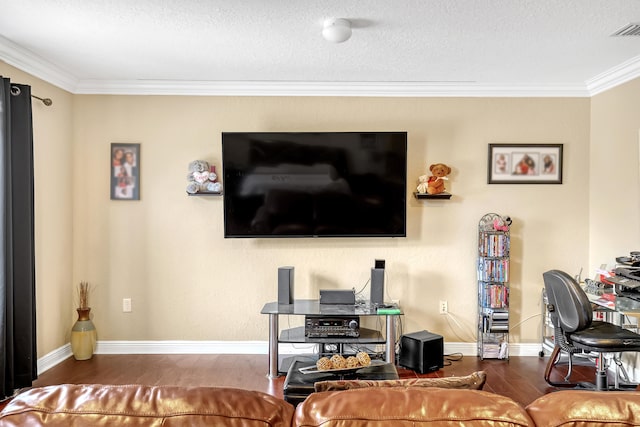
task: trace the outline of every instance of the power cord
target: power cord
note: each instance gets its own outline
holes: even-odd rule
[[[451,362],[456,362],[462,360],[463,356],[463,354],[458,352],[454,353],[450,354],[444,355],[444,361],[443,365],[446,366],[450,366],[454,363]]]
[[[453,321],[460,330],[460,331],[465,332],[464,328],[463,327],[451,312],[447,312],[445,316],[448,325],[451,331],[455,334],[457,338],[464,342],[471,342],[475,341],[476,338],[474,337],[470,339],[461,337],[457,332],[455,328],[452,326],[451,321]]]

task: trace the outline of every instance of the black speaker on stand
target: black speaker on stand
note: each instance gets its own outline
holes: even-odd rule
[[[384,304],[384,278],[385,270],[378,268],[371,268],[371,279],[370,283],[371,287],[370,298],[370,302],[372,306]]]

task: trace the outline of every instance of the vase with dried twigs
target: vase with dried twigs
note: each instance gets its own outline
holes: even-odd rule
[[[91,358],[95,352],[97,341],[97,331],[90,317],[89,296],[91,288],[88,282],[80,282],[77,289],[78,297],[78,307],[76,310],[78,314],[78,318],[73,327],[71,333],[71,347],[75,360],[87,360]]]

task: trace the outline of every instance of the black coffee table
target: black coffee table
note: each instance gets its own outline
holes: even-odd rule
[[[388,380],[399,379],[397,371],[393,364],[387,363],[368,367],[357,370],[356,372],[344,375],[338,375],[331,373],[308,373],[304,374],[298,370],[305,367],[315,366],[315,362],[307,360],[296,360],[290,366],[284,382],[283,393],[285,401],[296,405],[301,402],[314,391],[314,384],[319,381],[344,379],[347,380]]]

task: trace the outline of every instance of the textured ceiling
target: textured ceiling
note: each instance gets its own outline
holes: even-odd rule
[[[632,22],[640,22],[640,0],[372,0],[368,1],[322,0],[313,1],[255,0],[0,0],[0,59],[74,93],[258,93],[423,95],[524,94],[588,96],[610,86],[640,75],[640,36],[612,37],[613,32]],[[351,20],[354,24],[352,39],[340,44],[329,43],[321,37],[323,19],[334,16]]]

